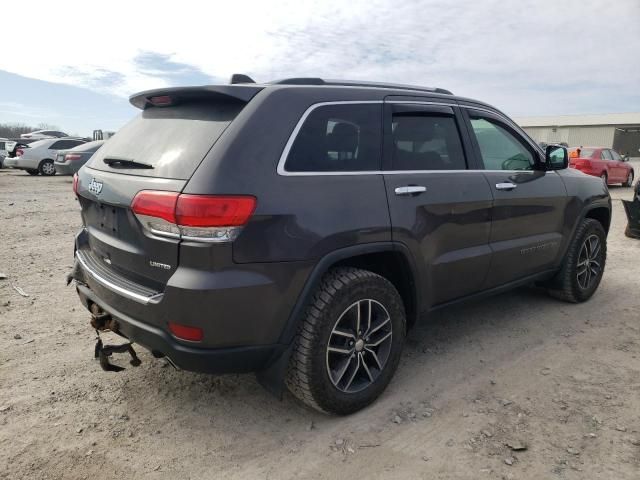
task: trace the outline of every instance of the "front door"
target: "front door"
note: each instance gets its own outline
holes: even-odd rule
[[[385,182],[391,219],[393,240],[404,243],[411,251],[420,272],[422,293],[427,308],[481,290],[487,272],[491,256],[489,241],[492,194],[482,172],[469,170],[467,161],[468,139],[461,115],[457,107],[388,100],[385,106]]]
[[[491,288],[550,269],[556,265],[565,240],[563,227],[567,195],[563,181],[555,171],[541,171],[533,169],[540,154],[519,132],[517,127],[505,118],[493,113],[467,108],[468,124],[476,152],[493,195],[493,202],[490,244],[493,254],[490,270],[484,288]]]

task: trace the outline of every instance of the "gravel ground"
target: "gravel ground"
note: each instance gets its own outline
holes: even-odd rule
[[[264,391],[251,375],[209,376],[177,371],[139,348],[143,366],[118,373],[104,373],[93,359],[94,335],[88,324],[89,315],[63,280],[72,263],[72,241],[80,220],[69,177],[32,177],[23,172],[0,170],[0,271],[8,276],[0,284],[0,479],[104,479],[319,478],[532,479],[640,479],[640,241],[624,238],[625,217],[619,198],[631,198],[631,189],[611,187],[615,207],[605,276],[597,294],[587,304],[571,305],[553,300],[537,289],[523,289],[439,312],[410,332],[402,364],[388,389],[373,406],[347,418],[326,417],[306,409],[287,394],[281,402]],[[22,288],[28,297],[21,296],[12,286]]]

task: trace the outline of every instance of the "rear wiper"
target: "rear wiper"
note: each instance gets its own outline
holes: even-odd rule
[[[134,168],[153,169],[154,167],[153,165],[146,163],[138,162],[133,160],[120,158],[104,158],[103,161],[106,164],[110,166],[116,166],[116,165],[124,167]]]

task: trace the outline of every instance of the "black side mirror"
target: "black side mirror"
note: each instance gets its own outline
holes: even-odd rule
[[[559,145],[548,145],[545,150],[545,164],[546,170],[560,170],[568,168],[569,162],[568,153],[567,148]]]

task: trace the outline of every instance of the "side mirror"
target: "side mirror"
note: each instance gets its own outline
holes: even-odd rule
[[[569,163],[568,154],[567,148],[559,145],[548,145],[545,150],[545,165],[547,170],[560,170],[568,168]]]

